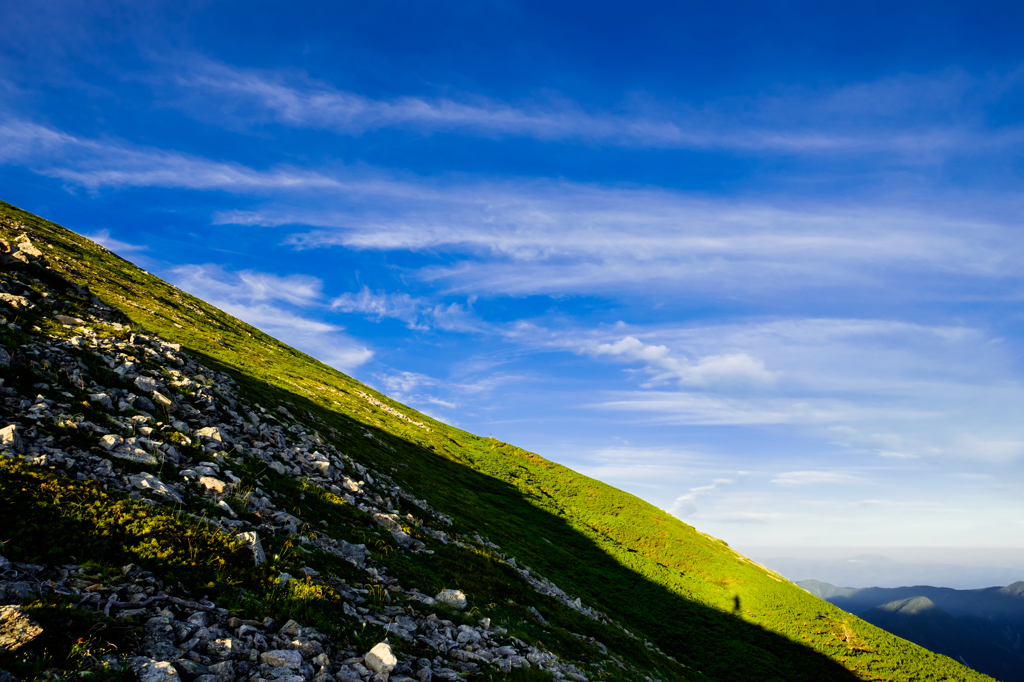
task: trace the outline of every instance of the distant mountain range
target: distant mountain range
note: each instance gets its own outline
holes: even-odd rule
[[[927,586],[888,588],[846,588],[815,580],[804,580],[796,584],[809,592],[889,632],[933,651],[960,661],[974,669],[1006,682],[1024,682],[1024,580],[1006,586],[967,590]]]
[[[959,589],[969,589],[981,587],[1007,585],[1024,577],[1019,568],[992,566],[969,566],[946,563],[900,562],[879,554],[864,553],[839,559],[813,559],[788,556],[769,556],[762,552],[748,552],[748,556],[795,582],[811,579],[819,580],[838,585],[871,585],[883,587],[897,587],[905,585],[942,585]]]

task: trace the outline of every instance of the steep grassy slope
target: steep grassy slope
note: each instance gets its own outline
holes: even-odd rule
[[[51,266],[71,281],[85,285],[109,305],[124,312],[133,323],[181,346],[183,351],[235,379],[242,399],[268,406],[285,405],[305,426],[357,461],[390,472],[396,483],[453,518],[452,532],[483,535],[516,558],[678,660],[686,668],[666,667],[652,659],[649,668],[665,678],[740,680],[812,680],[877,679],[895,680],[986,679],[953,661],[899,639],[828,604],[739,555],[722,542],[705,535],[639,499],[508,444],[455,429],[405,407],[143,271],[84,238],[12,206],[0,203],[0,235],[12,240],[27,225],[32,242],[41,245]],[[452,580],[480,605],[501,602],[501,571],[489,573],[394,557],[389,568],[397,577],[410,576],[442,586]],[[588,624],[585,619],[573,626],[582,634],[607,639],[613,635]],[[644,646],[629,655],[640,662]]]

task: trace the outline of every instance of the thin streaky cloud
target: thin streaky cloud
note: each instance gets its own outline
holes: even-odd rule
[[[546,141],[576,141],[633,147],[682,148],[792,154],[879,153],[918,158],[960,150],[974,150],[1020,144],[1024,139],[1024,131],[1014,128],[986,131],[977,125],[975,112],[1019,85],[1019,73],[979,78],[958,70],[935,74],[910,74],[807,91],[793,91],[752,100],[735,98],[709,104],[664,106],[639,93],[631,96],[634,112],[589,111],[578,104],[564,99],[515,104],[471,94],[459,99],[447,97],[401,96],[383,100],[343,90],[300,73],[240,68],[192,55],[184,57],[185,71],[177,64],[171,82],[182,91],[178,106],[195,111],[197,116],[208,116],[210,111],[226,112],[242,123],[272,122],[292,127],[326,130],[345,135],[357,135],[384,128],[410,129],[424,132],[453,132],[482,136],[524,136]],[[969,110],[926,127],[920,124],[921,103],[931,103],[931,112]]]

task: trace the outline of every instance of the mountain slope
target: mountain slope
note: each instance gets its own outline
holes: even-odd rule
[[[408,614],[423,613],[410,588],[431,593],[447,586],[464,590],[476,617],[489,616],[519,642],[574,663],[592,677],[727,680],[986,679],[955,662],[897,638],[822,601],[642,500],[513,446],[449,427],[392,400],[156,278],[82,237],[6,204],[0,204],[0,236],[14,243],[23,233],[38,248],[49,268],[32,261],[12,284],[22,291],[52,287],[56,296],[39,297],[33,311],[7,309],[3,342],[10,350],[71,334],[53,315],[97,319],[95,348],[106,350],[107,368],[83,351],[77,359],[96,386],[118,387],[124,399],[137,390],[111,374],[109,363],[169,354],[196,372],[191,382],[239,445],[228,458],[241,489],[273,491],[294,523],[267,538],[269,563],[252,570],[237,562],[238,546],[199,533],[205,545],[225,554],[223,563],[208,566],[210,594],[244,618],[259,612],[313,619],[332,634],[335,649],[365,653],[379,633],[342,628],[348,591],[313,581],[321,599],[282,598],[265,586],[298,559],[321,573],[360,579],[322,552],[307,551],[295,539],[366,546],[373,591],[385,584]],[[31,527],[50,534],[51,553],[16,538],[3,548],[11,561],[63,560],[88,548],[109,563],[127,558],[100,541],[107,507],[120,505],[118,514],[140,513],[119,489],[106,492],[62,535],[42,492],[57,486],[63,495],[93,495],[22,463],[4,471],[3,488],[9,504],[33,504],[49,522]],[[292,462],[271,457],[266,434],[252,436],[260,419],[277,429],[278,451],[315,441],[348,476],[362,467],[370,486],[350,503]],[[184,437],[180,462],[137,466],[161,483],[180,479],[220,447],[198,436],[204,417],[180,421],[129,405],[124,413],[141,412],[139,424],[158,424],[166,442]],[[75,400],[83,397],[64,368],[26,358],[4,371],[27,403],[38,386],[58,386]],[[213,503],[235,504],[242,523],[260,524],[247,500],[219,499],[208,490],[181,503],[230,521]],[[165,569],[185,586],[199,579],[174,568],[176,534],[167,534],[169,560],[138,550],[152,572]],[[398,547],[379,527],[392,510],[416,519],[396,530],[423,544]],[[123,416],[94,414],[88,396],[80,402],[93,421],[115,419],[129,437],[133,427]],[[134,340],[125,325],[147,333],[149,351],[130,354]],[[152,366],[153,376],[175,377],[169,365]],[[538,664],[509,674],[549,670]],[[414,641],[408,652],[427,660]],[[219,378],[211,388],[201,382],[211,375]],[[441,543],[431,532],[459,540]],[[39,490],[32,503],[20,493]],[[95,438],[80,451],[96,452]],[[160,523],[185,523],[168,515]],[[11,519],[17,507],[1,510]]]

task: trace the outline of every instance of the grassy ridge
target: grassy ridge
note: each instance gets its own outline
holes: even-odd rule
[[[778,680],[878,679],[895,680],[989,679],[954,662],[892,636],[820,600],[740,556],[725,545],[635,497],[515,447],[444,425],[388,398],[168,284],[80,236],[1,202],[0,213],[29,226],[52,267],[73,281],[88,285],[104,302],[123,311],[134,322],[177,344],[204,362],[233,376],[248,397],[265,405],[285,405],[303,422],[332,440],[354,458],[389,470],[400,485],[451,516],[460,532],[480,532],[566,590],[593,605],[694,670],[711,679]],[[429,574],[438,567],[394,566],[395,576]],[[421,428],[367,401],[363,393],[425,425]],[[466,576],[464,590],[490,592],[499,588]],[[17,236],[0,220],[0,230],[7,239]],[[442,581],[459,580],[457,566]],[[584,622],[575,630],[587,635]]]

